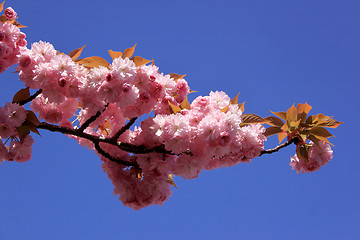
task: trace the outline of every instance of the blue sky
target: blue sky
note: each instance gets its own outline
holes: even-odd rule
[[[162,206],[153,206],[137,211],[124,207],[112,193],[112,184],[100,167],[100,158],[64,135],[41,131],[41,137],[35,136],[32,161],[21,164],[6,162],[0,166],[0,239],[160,239],[356,239],[360,239],[359,220],[360,213],[359,168],[359,80],[360,34],[359,1],[312,0],[296,1],[229,1],[157,1],[107,1],[70,1],[21,0],[5,2],[5,6],[12,6],[18,13],[20,22],[29,28],[24,29],[29,44],[41,40],[50,42],[60,51],[67,53],[86,44],[83,56],[101,56],[110,60],[107,49],[121,51],[138,43],[135,54],[149,59],[153,58],[162,72],[185,74],[191,89],[198,91],[191,96],[208,95],[209,91],[221,90],[234,97],[240,92],[239,102],[246,101],[245,111],[263,116],[271,115],[270,111],[284,111],[294,103],[308,103],[313,106],[312,114],[323,113],[345,123],[331,132],[337,137],[330,140],[334,145],[334,157],[328,165],[311,174],[298,174],[289,167],[290,156],[294,155],[295,147],[291,146],[281,152],[257,158],[250,164],[203,172],[198,179],[190,180],[175,179],[178,189],[173,189],[173,196]],[[2,86],[0,102],[3,106],[23,84],[11,69],[1,75]],[[266,144],[267,149],[276,146],[278,140],[274,136]]]

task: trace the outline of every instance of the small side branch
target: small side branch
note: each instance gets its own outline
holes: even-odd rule
[[[99,142],[95,142],[94,144],[95,148],[99,154],[100,154],[111,161],[115,162],[116,163],[121,164],[125,166],[132,166],[136,168],[139,168],[139,166],[137,162],[130,162],[122,160],[118,158],[112,156],[108,153],[102,149]]]
[[[44,122],[41,122],[37,127],[38,129],[42,129],[47,130],[53,132],[58,132],[64,134],[71,135],[83,138],[88,140],[94,143],[94,144],[99,143],[101,142],[110,144],[117,147],[121,150],[131,153],[138,154],[144,154],[153,152],[169,154],[174,154],[169,151],[167,151],[163,145],[152,148],[147,148],[146,146],[140,145],[139,146],[131,144],[132,143],[119,142],[110,138],[103,138],[99,136],[92,135],[81,131],[78,129],[74,129],[62,126],[55,125]]]
[[[32,95],[27,99],[17,102],[20,106],[22,106],[29,102],[31,102],[33,100],[42,93],[42,89],[37,90],[33,95]]]
[[[275,152],[277,152],[281,149],[286,147],[292,144],[293,143],[295,143],[299,140],[296,138],[294,138],[289,141],[282,144],[272,149],[263,150],[259,156],[263,155],[264,154],[271,154]]]
[[[109,104],[110,103],[107,103],[102,111],[98,111],[95,115],[91,116],[88,120],[85,121],[79,129],[79,131],[83,132],[88,126],[89,128],[89,125],[93,122],[105,111]]]
[[[137,117],[133,117],[135,118],[131,118],[128,123],[121,128],[115,135],[111,137],[111,140],[117,141],[118,138],[127,130],[132,126],[137,119]]]

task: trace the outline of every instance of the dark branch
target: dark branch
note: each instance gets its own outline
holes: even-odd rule
[[[95,148],[99,154],[100,154],[111,161],[127,166],[134,166],[135,168],[139,168],[139,166],[137,162],[130,162],[122,160],[118,158],[112,156],[108,153],[102,149],[99,142],[95,142],[97,143],[94,143]]]
[[[121,128],[115,135],[111,137],[111,140],[116,140],[127,130],[132,126],[137,119],[137,117],[133,117],[135,118],[131,118],[128,123]]]
[[[121,150],[131,153],[138,154],[143,154],[153,152],[169,154],[174,154],[169,151],[167,151],[163,145],[152,148],[148,148],[142,145],[138,146],[128,143],[122,142],[118,142],[115,138],[115,140],[111,138],[105,138],[93,135],[80,131],[80,129],[74,129],[66,127],[50,124],[45,122],[41,122],[37,127],[37,128],[51,131],[52,132],[58,132],[64,134],[76,136],[86,139],[94,143],[94,144],[99,143],[101,142],[110,144],[117,147]]]
[[[296,138],[294,138],[289,141],[282,144],[272,149],[264,150],[263,150],[259,156],[263,155],[264,154],[273,154],[271,153],[277,152],[281,149],[286,147],[292,144],[293,143],[295,143],[299,140]]]
[[[17,102],[20,106],[22,106],[29,102],[33,100],[39,95],[42,93],[42,89],[40,89],[37,91],[27,99]]]
[[[50,124],[45,122],[41,122],[36,128],[47,130],[54,132],[58,132],[64,134],[71,135],[86,139],[90,141],[94,144],[95,148],[98,152],[100,154],[112,161],[127,166],[131,166],[138,167],[138,164],[135,162],[129,162],[116,158],[112,156],[101,148],[100,143],[105,143],[110,144],[117,147],[121,150],[127,152],[137,154],[144,154],[153,152],[174,155],[171,151],[166,150],[164,145],[157,146],[152,148],[149,148],[143,145],[134,145],[130,143],[122,142],[118,142],[117,138],[129,128],[135,122],[136,118],[133,118],[112,137],[104,138],[105,137],[95,136],[84,132],[80,129],[74,129],[66,127]],[[279,150],[299,141],[297,138],[294,138],[289,141],[274,148],[273,149],[263,150],[259,156],[266,154],[271,154],[279,151]],[[185,152],[185,154],[192,154],[190,153]]]
[[[89,125],[93,122],[105,111],[109,104],[110,103],[107,103],[102,111],[98,111],[95,115],[91,116],[88,120],[85,121],[79,129],[79,131],[83,132],[88,126],[89,128]]]

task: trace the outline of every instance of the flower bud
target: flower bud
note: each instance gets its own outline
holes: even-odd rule
[[[61,77],[58,81],[59,86],[64,87],[66,84],[67,83],[66,79],[62,78]]]
[[[113,75],[110,73],[109,72],[106,76],[106,80],[109,82],[113,79]]]
[[[5,17],[9,20],[14,20],[16,18],[17,14],[11,7],[7,7],[9,8],[5,9],[5,14],[4,12]]]
[[[19,66],[24,68],[28,67],[31,63],[32,61],[30,57],[31,56],[25,55],[21,56],[21,57],[19,61]]]

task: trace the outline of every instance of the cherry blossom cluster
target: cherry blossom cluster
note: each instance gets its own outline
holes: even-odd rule
[[[154,109],[155,113],[170,113],[170,108],[168,102],[178,105],[182,102],[190,90],[184,78],[176,81],[168,75],[163,75],[158,72],[158,67],[151,65],[136,66],[134,62],[128,58],[116,58],[108,68],[100,66],[96,68],[88,69],[72,60],[69,56],[63,54],[59,54],[50,43],[40,41],[40,42],[32,44],[31,49],[24,49],[17,68],[20,78],[27,87],[34,89],[43,89],[42,95],[33,101],[32,106],[39,114],[42,119],[52,123],[58,123],[68,119],[68,118],[76,113],[77,109],[76,105],[81,106],[81,111],[78,118],[80,123],[97,112],[103,110],[106,104],[114,105],[117,109],[126,118],[138,117],[149,112]],[[80,104],[75,104],[77,100]]]
[[[291,161],[289,165],[298,173],[307,173],[319,170],[320,168],[321,167],[325,165],[331,160],[333,156],[333,152],[329,144],[328,144],[324,141],[320,141],[316,144],[315,144],[311,142],[311,146],[309,148],[307,161],[305,161],[297,156],[297,154],[295,154],[292,158],[291,156]]]
[[[31,49],[23,49],[17,69],[20,77],[27,87],[34,89],[42,89],[42,93],[30,103],[32,110],[38,113],[40,119],[74,129],[78,128],[69,120],[78,120],[79,127],[100,111],[101,115],[96,118],[83,131],[94,136],[112,138],[126,123],[127,119],[141,116],[154,110],[155,116],[142,121],[141,126],[132,131],[128,130],[117,137],[120,142],[150,148],[164,146],[168,153],[131,154],[109,144],[102,143],[99,147],[112,157],[126,161],[136,161],[141,170],[115,163],[99,153],[93,142],[78,136],[73,136],[81,145],[97,152],[103,160],[103,168],[115,186],[114,192],[120,195],[120,199],[125,205],[138,209],[154,204],[161,204],[171,196],[170,185],[167,181],[170,174],[178,175],[188,179],[196,178],[202,170],[233,166],[241,162],[248,162],[255,157],[259,156],[264,147],[265,136],[263,134],[265,129],[260,123],[241,127],[243,113],[237,104],[231,104],[229,96],[222,92],[211,92],[209,96],[198,96],[190,105],[173,115],[171,104],[179,107],[190,91],[188,84],[184,79],[174,80],[171,76],[160,73],[156,65],[146,65],[138,66],[128,58],[115,58],[109,67],[99,67],[88,69],[74,61],[70,56],[58,53],[50,43],[40,41],[31,45]]]
[[[166,149],[174,153],[179,155],[175,165],[174,173],[190,179],[196,178],[202,169],[213,169],[225,166],[228,167],[236,164],[240,162],[248,162],[253,158],[259,156],[263,148],[266,139],[264,135],[265,128],[261,124],[256,124],[244,127],[240,127],[242,120],[242,112],[237,104],[230,104],[230,97],[223,92],[211,92],[209,96],[201,97],[197,97],[192,103],[190,109],[183,109],[180,113],[168,115],[162,114],[148,119],[142,123],[142,131],[140,134],[140,138],[136,143],[152,147],[160,144],[164,144]]]
[[[112,155],[126,161],[137,161],[141,170],[141,176],[136,175],[136,168],[130,168],[110,161],[103,157],[103,168],[115,186],[114,193],[120,195],[119,199],[127,206],[137,209],[145,207],[151,204],[161,204],[171,196],[168,178],[172,173],[187,179],[196,178],[202,170],[209,170],[222,167],[229,167],[242,162],[248,163],[252,158],[259,156],[264,147],[265,136],[263,135],[265,128],[259,124],[240,127],[242,120],[242,112],[237,104],[230,104],[230,98],[223,92],[211,92],[209,96],[199,97],[192,102],[190,109],[184,109],[176,114],[158,114],[145,120],[141,124],[141,128],[137,128],[133,131],[129,131],[120,138],[124,142],[129,137],[131,144],[140,145],[152,148],[163,144],[171,154],[151,153],[130,155],[114,147],[104,146]]]
[[[16,12],[10,7],[5,10],[4,15],[9,21],[0,22],[0,73],[2,73],[11,66],[18,63],[20,52],[27,44],[26,39],[25,41],[26,35],[22,32],[21,32],[19,28],[10,22],[16,18]]]
[[[12,161],[23,162],[27,161],[31,159],[32,150],[31,147],[34,142],[32,137],[29,135],[22,141],[20,141],[18,135],[17,128],[20,127],[25,120],[27,115],[26,110],[21,106],[17,104],[13,103],[6,103],[4,107],[0,107],[0,164],[3,160]]]

